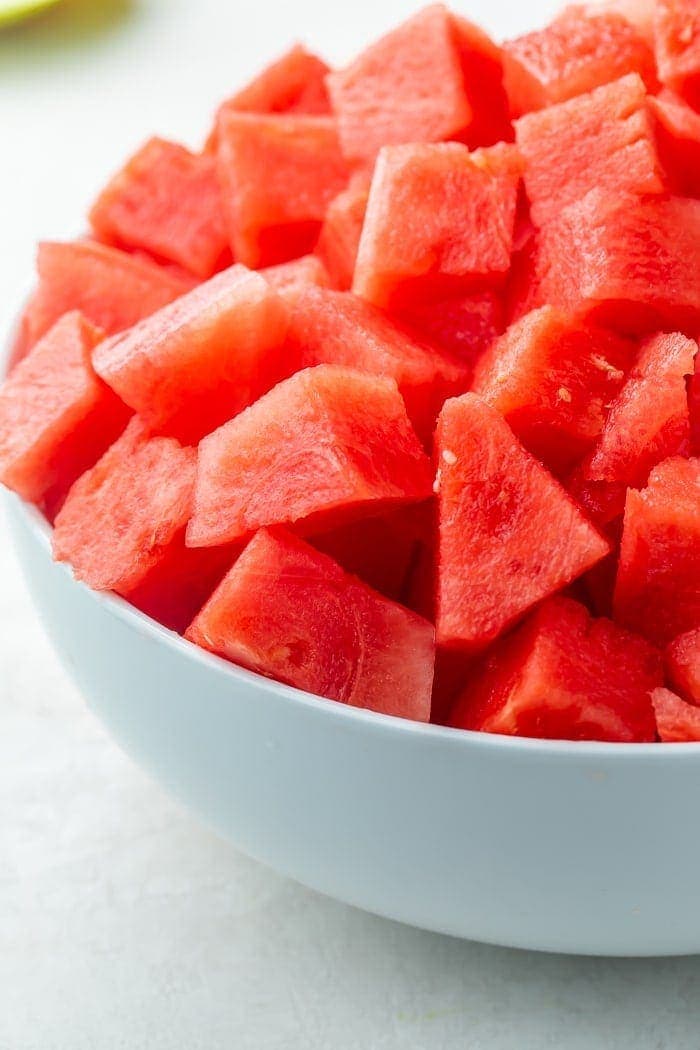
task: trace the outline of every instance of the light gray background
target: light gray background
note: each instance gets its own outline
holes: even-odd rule
[[[700,1046],[700,959],[608,961],[539,956],[464,943],[398,926],[331,902],[272,874],[208,832],[170,802],[110,743],[56,664],[25,596],[6,533],[0,523],[0,1050],[459,1050],[698,1050]],[[259,65],[299,35],[338,61],[418,4],[393,0],[295,3],[158,0],[133,4],[68,0],[64,11],[30,28],[0,36],[0,322],[4,331],[30,281],[34,240],[80,233],[82,213],[101,181],[139,141],[155,130],[197,144],[216,101]],[[473,0],[470,11],[497,32],[514,33],[549,13],[552,4],[516,5],[515,0]]]

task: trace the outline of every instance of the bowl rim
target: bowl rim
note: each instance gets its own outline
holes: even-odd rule
[[[55,562],[52,555],[52,527],[39,509],[4,489],[7,498],[11,499],[24,525],[43,549],[53,566],[69,575],[73,583],[87,592],[93,601],[143,636],[164,644],[189,660],[225,674],[235,682],[268,689],[309,710],[331,716],[341,722],[349,720],[363,726],[368,731],[388,733],[402,740],[419,737],[424,740],[467,749],[476,748],[499,752],[504,751],[551,758],[569,756],[584,759],[601,759],[614,756],[625,761],[665,761],[670,752],[679,758],[700,761],[700,742],[665,744],[658,742],[634,743],[556,740],[511,736],[421,722],[354,706],[313,694],[246,669],[201,648],[142,612],[114,593],[96,591],[75,578],[69,565]],[[0,377],[4,377],[11,361],[24,310],[29,300],[28,296],[9,332],[0,359]]]

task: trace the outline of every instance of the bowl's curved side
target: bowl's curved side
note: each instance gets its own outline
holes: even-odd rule
[[[451,934],[520,947],[600,954],[688,953],[700,950],[700,842],[692,830],[697,819],[700,752],[682,747],[662,752],[650,748],[510,746],[512,742],[370,717],[351,717],[340,705],[290,696],[288,689],[229,667],[164,634],[75,582],[68,571],[50,560],[45,536],[34,526],[30,511],[12,497],[8,507],[17,547],[34,600],[59,654],[93,708],[123,746],[175,794],[252,856],[324,893],[394,919]]]

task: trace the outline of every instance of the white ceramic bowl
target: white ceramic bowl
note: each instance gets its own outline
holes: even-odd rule
[[[201,651],[112,596],[93,593],[51,560],[49,527],[37,511],[8,496],[9,518],[29,588],[56,650],[92,708],[123,748],[179,798],[251,856],[323,893],[393,919],[445,933],[511,946],[580,953],[619,955],[685,954],[700,951],[700,745],[609,745],[520,740],[418,724],[351,708],[279,685]]]

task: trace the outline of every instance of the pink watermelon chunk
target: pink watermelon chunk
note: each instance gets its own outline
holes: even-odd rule
[[[315,250],[323,260],[332,280],[333,286],[342,290],[348,290],[352,284],[354,271],[369,192],[369,178],[363,173],[357,173],[351,178],[347,187],[328,206]]]
[[[39,284],[27,308],[23,322],[25,349],[31,347],[64,314],[73,310],[79,310],[86,319],[109,334],[124,330],[189,290],[191,282],[174,275],[164,268],[113,248],[89,241],[68,242],[45,242],[39,245],[37,260]]]
[[[656,728],[650,692],[662,682],[660,657],[648,643],[604,618],[593,619],[579,602],[556,596],[545,602],[519,629],[498,642],[453,707],[449,723],[462,728],[507,735],[555,739],[624,742],[654,741]]]
[[[641,491],[630,489],[627,496],[614,603],[615,617],[619,622],[644,635],[661,647],[680,634],[700,626],[700,561],[698,554],[700,539],[700,460],[673,457],[651,470],[647,487]]]
[[[342,570],[334,561],[286,532],[259,531],[186,633],[189,640],[249,669],[311,693],[357,707],[421,721],[429,720],[434,658],[434,632],[431,625],[398,604],[391,602]]]
[[[56,560],[70,562],[76,577],[98,591],[114,591],[172,630],[183,631],[230,566],[234,554],[228,547],[211,550],[188,550],[184,544],[185,527],[192,508],[196,459],[195,450],[182,448],[171,438],[150,437],[140,420],[134,419],[101,459],[75,483],[55,521],[53,543]]]
[[[377,305],[394,309],[418,299],[469,291],[476,285],[501,283],[510,266],[520,175],[520,161],[513,147],[503,146],[473,153],[458,143],[386,147],[376,162],[357,258],[353,291]]]
[[[102,191],[89,214],[92,227],[101,239],[129,249],[142,249],[159,258],[173,262],[201,278],[208,278],[225,262],[228,251],[228,238],[222,216],[220,194],[213,156],[193,154],[181,145],[153,137],[136,153]]]
[[[666,675],[671,685],[683,698],[692,703],[700,706],[700,626],[676,637],[666,648],[665,657]]]
[[[633,72],[639,73],[652,91],[657,85],[652,49],[631,23],[617,12],[605,11],[597,13],[589,7],[572,6],[565,9],[549,26],[504,43],[504,80],[513,115],[517,116],[568,100]]]
[[[700,709],[684,701],[669,690],[664,688],[656,688],[652,694],[652,700],[655,713],[658,735],[663,743],[684,743],[700,741]]]
[[[500,413],[472,393],[446,402],[439,419],[436,436],[438,512],[439,520],[436,617],[437,639],[440,645],[473,650],[485,647],[532,606],[575,579],[608,553],[610,544],[600,536],[553,477],[520,445]]]
[[[331,118],[281,114],[263,115],[227,112],[220,118],[217,154],[219,175],[234,257],[248,266],[259,267],[284,262],[310,252],[315,245],[328,206],[348,182],[348,170],[340,151],[335,125]]]
[[[692,373],[697,344],[679,333],[654,335],[643,343],[638,359],[621,391],[612,403],[597,443],[582,464],[570,488],[575,497],[586,507],[594,499],[603,502],[596,520],[609,520],[623,513],[626,489],[630,486],[641,487],[646,483],[651,468],[669,456],[689,453],[690,433],[686,378]],[[591,494],[585,492],[590,486]]]
[[[394,381],[331,365],[322,365],[296,373],[230,422],[203,440],[200,444],[195,509],[188,530],[188,543],[193,546],[211,546],[242,539],[263,526],[294,523],[308,532],[323,531],[352,518],[381,513],[395,506],[428,498],[431,493],[431,467],[408,420],[403,402]]]
[[[618,392],[634,359],[636,348],[633,344],[601,329],[580,325],[550,306],[544,306],[516,322],[487,352],[478,365],[472,389],[502,414],[522,444],[555,473],[561,474],[572,468],[602,432],[609,404]]]
[[[265,279],[236,264],[123,333],[101,344],[94,354],[95,371],[154,429],[190,442],[195,441],[235,415],[278,381],[284,370],[282,351],[287,322],[285,305]]]
[[[438,351],[414,341],[379,310],[351,293],[308,288],[297,296],[290,317],[287,346],[300,367],[328,364],[341,365],[394,379],[406,404],[406,411],[420,437],[429,440],[439,411],[446,397],[462,392],[468,387],[469,373],[458,361]]]
[[[94,373],[91,362],[92,351],[104,335],[75,311],[63,316],[16,367],[0,388],[0,481],[28,500],[48,504],[52,513],[77,477],[96,462],[125,426],[129,410]]]
[[[700,107],[700,12],[695,0],[657,0],[654,21],[654,45],[659,77],[662,83],[680,95],[696,110]]]
[[[626,192],[645,194],[661,193],[664,189],[664,176],[657,152],[652,118],[647,108],[647,89],[638,74],[630,74],[620,80],[600,87],[587,94],[524,116],[516,122],[516,142],[525,160],[524,181],[531,207],[531,219],[539,225],[548,222],[565,207],[596,187],[617,193]]]
[[[230,111],[260,113],[297,113],[311,115],[325,115],[329,113],[330,107],[325,81],[329,68],[324,61],[301,45],[296,44],[276,60],[271,63],[245,87],[223,102],[217,113],[217,122],[221,115]]]
[[[571,205],[541,231],[538,297],[576,316],[584,316],[627,333],[648,333],[664,328],[692,329],[700,323],[700,283],[695,275],[700,271],[700,201],[676,197],[636,197],[594,189],[581,200]]]

